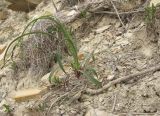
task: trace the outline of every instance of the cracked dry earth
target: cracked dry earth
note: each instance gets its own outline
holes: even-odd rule
[[[141,15],[135,15],[131,21],[126,24],[125,31],[117,18],[104,15],[92,29],[86,34],[78,32],[77,31],[78,35],[84,34],[84,37],[78,38],[80,50],[80,52],[85,53],[90,53],[99,41],[102,41],[98,47],[95,51],[95,67],[98,72],[100,80],[105,84],[117,78],[136,73],[143,70],[157,65],[160,63],[159,50],[159,44],[150,42],[146,35],[145,24]],[[70,104],[66,104],[65,101],[61,103],[54,105],[50,112],[50,116],[159,116],[160,106],[160,71],[157,71],[146,74],[125,82],[112,86],[106,91],[100,94],[96,95],[90,95],[84,94],[77,100]],[[53,93],[49,92],[52,98],[51,101],[45,100],[43,106],[39,104],[38,108],[33,106],[38,101],[31,101],[20,103],[14,102],[12,98],[13,94],[16,89],[21,89],[33,86],[34,87],[40,84],[31,78],[25,78],[23,73],[16,76],[11,66],[7,66],[7,67],[0,71],[0,116],[5,115],[9,115],[4,112],[3,104],[8,104],[13,110],[13,116],[43,116],[48,109],[51,103],[49,102],[55,101]],[[26,21],[25,14],[21,13],[17,14],[16,12],[10,11],[15,14],[9,17],[3,22],[1,22],[1,26],[0,33],[1,33],[0,40],[1,44],[5,43],[10,40],[4,39],[10,35],[10,30],[8,30],[8,26],[14,27],[14,32],[13,37],[18,35],[23,30],[23,26],[19,27],[20,23],[23,23],[20,25],[25,25]],[[95,22],[96,18],[90,21],[88,25]],[[64,91],[62,90],[61,94],[64,94]],[[14,20],[10,20],[15,16]],[[29,82],[29,85],[25,84]],[[99,19],[99,16],[96,17]]]

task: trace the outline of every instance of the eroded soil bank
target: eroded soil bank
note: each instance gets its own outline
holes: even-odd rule
[[[142,74],[110,86],[109,88],[100,93],[93,95],[83,92],[88,88],[97,89],[96,87],[82,79],[77,79],[70,70],[67,72],[71,72],[70,76],[69,85],[63,85],[51,87],[44,95],[37,99],[30,99],[24,102],[17,103],[13,98],[16,91],[31,88],[41,88],[50,83],[46,77],[35,77],[30,74],[30,70],[26,70],[26,67],[21,69],[17,68],[15,64],[10,60],[5,67],[0,70],[0,115],[29,116],[39,116],[43,115],[54,116],[159,116],[160,106],[160,70],[149,71],[150,68],[160,65],[159,46],[159,25],[158,8],[155,18],[155,23],[150,25],[147,24],[145,20],[146,15],[143,8],[146,7],[142,1],[136,2],[132,1],[128,2],[117,3],[116,0],[113,4],[103,1],[93,1],[87,0],[76,2],[64,2],[57,0],[53,2],[43,0],[36,8],[36,9],[28,13],[15,11],[5,8],[3,8],[6,14],[2,18],[0,10],[0,65],[3,65],[3,51],[1,52],[2,48],[7,45],[14,39],[22,33],[26,25],[32,20],[40,16],[51,14],[61,18],[62,22],[66,21],[67,26],[71,27],[77,42],[77,46],[80,54],[86,55],[90,53],[94,50],[94,61],[89,63],[94,67],[98,74],[98,78],[102,83],[103,86],[120,78],[143,71],[149,70]],[[15,49],[14,59],[17,63],[19,60],[17,55],[21,49]],[[54,4],[55,4],[60,11],[56,11]],[[72,59],[68,56],[64,55],[66,59]],[[120,19],[116,17],[119,12]],[[47,45],[45,49],[43,45],[43,50],[47,50]],[[32,72],[39,73],[39,71],[37,72],[32,69]],[[90,4],[93,3],[89,7],[85,4]],[[118,11],[116,13],[115,10],[114,5]],[[86,12],[79,12],[83,9]],[[10,47],[11,52],[14,46]],[[8,109],[4,104],[10,107]],[[77,3],[77,7],[73,6]],[[41,25],[40,28],[45,29]],[[68,18],[62,19],[65,17],[70,17]]]

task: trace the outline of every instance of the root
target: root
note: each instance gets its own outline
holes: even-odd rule
[[[51,110],[56,103],[60,101],[64,98],[68,96],[71,92],[79,86],[80,85],[77,85],[74,87],[69,91],[65,93],[59,97],[53,102],[51,104],[47,112],[47,114],[49,114]],[[75,97],[74,96],[74,98],[75,98]]]

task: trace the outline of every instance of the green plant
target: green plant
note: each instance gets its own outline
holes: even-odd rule
[[[145,10],[145,15],[146,13],[145,20],[147,24],[149,24],[147,23],[151,24],[155,22],[156,9],[156,5],[155,7],[153,3],[152,6],[146,7]]]
[[[83,75],[85,77],[91,81],[93,83],[98,86],[102,85],[100,84],[102,83],[98,81],[94,76],[95,74],[98,78],[98,76],[96,72],[93,68],[87,67],[85,67],[85,63],[89,61],[90,57],[85,60],[86,61],[83,65],[81,64],[80,63],[78,57],[78,51],[76,45],[77,44],[73,42],[73,37],[70,31],[69,32],[66,26],[59,22],[59,29],[62,33],[64,36],[64,38],[66,41],[67,48],[72,57],[73,57],[73,61],[71,61],[71,66],[74,71],[75,74],[77,78],[78,78]],[[56,57],[56,61],[57,61],[61,69],[61,71],[62,69],[64,73],[67,74],[67,73],[64,68],[63,65],[62,61],[60,60],[62,60],[59,53],[57,53],[55,57]],[[91,57],[94,58],[92,53],[91,52]],[[52,75],[52,74],[51,72],[50,79]],[[58,77],[54,77],[55,79]]]
[[[3,104],[3,106],[5,110],[3,110],[7,113],[11,113],[12,111],[12,110],[9,105],[5,104]]]
[[[98,75],[96,71],[96,70],[90,67],[86,67],[84,71],[85,72],[82,72],[84,77],[88,78],[89,81],[92,82],[95,86],[100,87],[101,86],[101,82],[97,80],[94,76],[96,76],[98,79]]]
[[[44,103],[42,103],[38,105],[37,111],[39,111],[44,112],[46,107],[48,106]]]
[[[56,32],[60,35],[62,35],[66,45],[68,51],[71,56],[72,56],[73,60],[70,62],[69,63],[72,68],[73,69],[76,76],[78,78],[83,75],[83,76],[87,78],[93,83],[96,85],[100,86],[100,82],[93,76],[98,74],[96,72],[93,68],[86,67],[85,63],[89,61],[90,57],[85,60],[86,61],[84,64],[80,64],[78,57],[78,50],[75,42],[70,30],[62,23],[57,19],[54,17],[50,15],[46,15],[48,16],[42,16],[29,22],[20,36],[16,38],[11,42],[6,50],[4,58],[4,66],[6,63],[6,59],[8,51],[12,45],[13,43],[18,42],[17,44],[20,44],[22,41],[24,36],[28,36],[32,34],[41,34],[50,36],[54,36],[54,34],[52,33]],[[39,20],[42,20],[40,19],[44,19],[52,21],[55,25],[54,24],[54,29],[52,26],[47,29],[47,32],[39,31],[32,32],[32,29],[35,23]],[[57,53],[55,55],[56,62],[58,63],[62,71],[67,75],[67,72],[65,70],[62,62],[61,53],[57,51]],[[49,77],[50,82],[55,81],[58,83],[60,82],[56,76],[54,79],[51,79],[53,73],[52,71]],[[29,32],[26,33],[26,32],[29,28]],[[19,45],[15,46],[18,47],[18,46]],[[93,54],[92,55],[93,57]]]
[[[86,18],[87,16],[87,11],[81,11],[80,14],[80,18]]]
[[[148,39],[152,42],[158,42],[158,36],[159,30],[157,30],[157,24],[156,15],[158,10],[157,7],[152,4],[152,6],[146,7],[145,10],[145,17],[146,27],[146,31]]]
[[[17,72],[18,68],[16,62],[14,61],[11,62],[11,67],[10,68],[16,72]]]
[[[51,72],[48,78],[50,83],[56,86],[61,84],[62,80],[60,80],[60,78],[55,75],[55,74],[58,69],[57,65],[56,64],[53,68],[52,66]],[[55,60],[55,62],[56,62],[56,61]],[[62,66],[63,68],[63,65]],[[59,65],[59,67],[60,67],[60,66]]]

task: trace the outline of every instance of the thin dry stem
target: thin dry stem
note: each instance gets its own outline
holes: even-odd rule
[[[85,90],[85,94],[86,93],[93,95],[101,93],[106,90],[110,87],[116,84],[120,83],[124,81],[127,81],[134,78],[135,77],[139,76],[144,75],[147,73],[156,71],[160,69],[160,65],[153,67],[149,69],[147,69],[143,71],[133,74],[120,78],[117,79],[112,81],[105,85],[101,88],[96,90],[92,89],[89,88]]]
[[[117,16],[121,23],[124,28],[125,26],[122,20],[121,19],[118,11],[112,0],[110,0],[111,3],[117,15]]]

